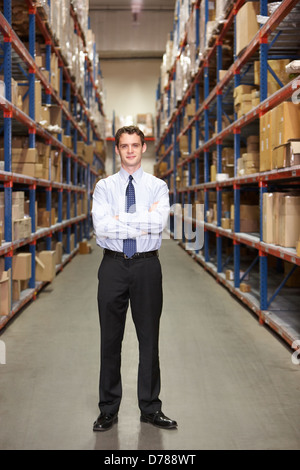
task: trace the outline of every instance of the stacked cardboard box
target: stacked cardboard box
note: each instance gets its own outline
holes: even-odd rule
[[[234,88],[234,108],[238,118],[242,117],[244,115],[249,112],[253,108],[252,99],[252,92],[256,90],[253,86],[249,85],[242,84]]]
[[[47,179],[49,179],[52,181],[57,182],[61,182],[61,161],[62,155],[61,157],[61,152],[57,150],[51,150],[50,156],[51,158],[51,163],[50,174]],[[50,168],[50,164],[49,162],[49,166]]]
[[[247,138],[247,152],[242,153],[241,157],[238,162],[238,175],[247,175],[259,172],[259,136],[252,135]]]
[[[300,139],[300,105],[290,102],[284,102],[265,114],[260,119],[260,171],[265,171],[280,167],[283,163],[283,149],[278,150],[278,147],[286,144],[291,140],[295,140]]]
[[[55,224],[56,222],[56,211],[54,207],[49,212],[46,208],[40,207],[39,206],[37,213],[37,223],[38,227],[50,227],[50,226]]]
[[[205,2],[201,2],[200,9],[200,33],[199,56],[202,60],[210,44],[210,40],[212,36],[214,29],[217,25],[217,21],[215,20],[216,10],[216,6],[217,0],[213,0],[208,2],[208,21],[206,22]]]
[[[13,232],[12,237],[13,235],[13,240],[18,240],[27,237],[31,235],[31,217],[25,217],[24,212],[25,200],[24,196],[24,192],[20,191],[14,191],[12,194],[12,214]]]
[[[231,147],[223,147],[222,149],[222,153],[221,172],[225,174],[229,177],[233,177],[234,175],[234,149]],[[216,168],[217,170],[217,152],[215,149],[212,153],[211,177],[211,181],[215,181],[216,179],[217,173]]]
[[[49,76],[49,72],[46,69],[46,53],[41,51],[41,47],[37,46],[37,54],[35,57],[35,61],[37,66],[41,69],[43,73],[51,84],[55,91],[59,93],[59,84],[60,86],[59,78],[60,76],[58,64],[58,58],[55,53],[51,53],[50,64],[51,76]]]
[[[25,217],[24,211],[24,207],[25,203],[24,198],[24,192],[20,191],[14,191],[12,194],[12,239],[17,240],[29,237],[32,231],[31,223],[31,219],[27,214]],[[1,233],[4,237],[5,224],[4,211],[4,191],[0,195],[0,219]]]
[[[257,107],[260,103],[260,91],[256,89],[253,89],[251,93],[252,108],[253,108]]]
[[[154,135],[153,122],[153,117],[151,113],[147,113],[143,114],[138,114],[136,118],[136,122],[138,127],[142,130],[145,136],[152,136]]]
[[[260,171],[267,171],[272,169],[272,120],[273,116],[272,111],[270,111],[261,116],[260,119]]]
[[[263,241],[266,243],[271,243],[285,247],[296,248],[300,235],[300,196],[284,193],[274,192],[276,193],[265,193],[263,196]]]
[[[271,124],[272,134],[272,149],[280,145],[287,143],[291,139],[300,139],[300,105],[290,102],[283,102],[271,111],[273,116]]]
[[[284,168],[293,166],[300,165],[300,141],[291,140],[291,141],[281,145],[274,148],[272,152],[272,165],[274,169]]]
[[[29,104],[30,100],[29,93],[29,86],[28,81],[18,81],[18,96],[17,105],[25,114],[29,115]],[[34,98],[35,102],[35,121],[40,122],[41,118],[42,100],[42,89],[41,82],[36,80],[35,83],[35,94]]]
[[[11,77],[11,103],[16,106],[18,106],[18,97],[19,95],[18,82],[16,81]],[[3,82],[3,86],[4,84],[4,76],[2,75],[0,75],[0,81]],[[4,88],[3,91],[1,93],[2,96],[5,96]]]
[[[300,196],[286,196],[280,199],[279,208],[279,245],[285,247],[296,247],[296,245],[300,235]]]
[[[236,15],[236,55],[239,55],[243,50],[248,45],[259,30],[259,25],[257,21],[257,16],[259,13],[259,2],[248,2],[239,9]]]

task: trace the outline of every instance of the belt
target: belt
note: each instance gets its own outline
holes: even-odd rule
[[[130,258],[126,256],[123,252],[119,252],[106,249],[104,249],[104,254],[110,256],[110,257],[126,259],[136,259],[147,258],[151,257],[158,256],[158,250],[151,251],[147,252],[136,253],[131,257]]]

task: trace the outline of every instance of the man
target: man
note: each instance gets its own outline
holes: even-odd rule
[[[94,431],[107,431],[117,422],[122,393],[122,387],[120,370],[121,362],[121,346],[123,338],[127,310],[130,302],[130,306],[139,344],[138,399],[142,422],[150,423],[161,428],[170,429],[177,427],[177,423],[164,415],[161,410],[160,391],[160,374],[158,344],[159,340],[159,325],[162,308],[162,276],[158,253],[161,244],[162,232],[167,223],[170,209],[168,190],[165,182],[143,171],[141,165],[142,155],[146,150],[144,135],[138,127],[128,126],[118,130],[115,137],[115,149],[121,160],[121,168],[118,173],[99,181],[94,189],[92,215],[97,244],[105,250],[98,274],[98,302],[101,336],[101,361],[99,391],[99,404],[100,414],[92,427]]]

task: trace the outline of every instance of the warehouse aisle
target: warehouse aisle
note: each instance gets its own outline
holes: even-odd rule
[[[157,450],[238,449],[298,449],[300,445],[300,408],[299,395],[300,383],[299,366],[293,365],[290,350],[268,331],[223,288],[185,253],[174,241],[164,240],[160,256],[162,262],[164,279],[164,310],[161,326],[161,355],[163,412],[179,422],[178,430],[161,430],[140,422],[136,396],[137,344],[130,314],[128,318],[123,349],[123,381],[124,395],[117,425],[107,433],[93,433],[92,424],[98,413],[97,407],[99,331],[96,301],[96,279],[101,250],[96,247],[90,255],[78,255],[5,330],[0,337],[7,349],[6,365],[0,365],[0,449],[134,450],[139,449]]]

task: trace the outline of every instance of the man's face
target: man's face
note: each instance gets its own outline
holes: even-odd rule
[[[125,133],[120,136],[119,145],[116,149],[116,153],[120,156],[121,162],[122,167],[131,174],[137,170],[141,165],[142,154],[146,151],[146,144],[142,145],[140,137],[136,134],[127,134]]]

